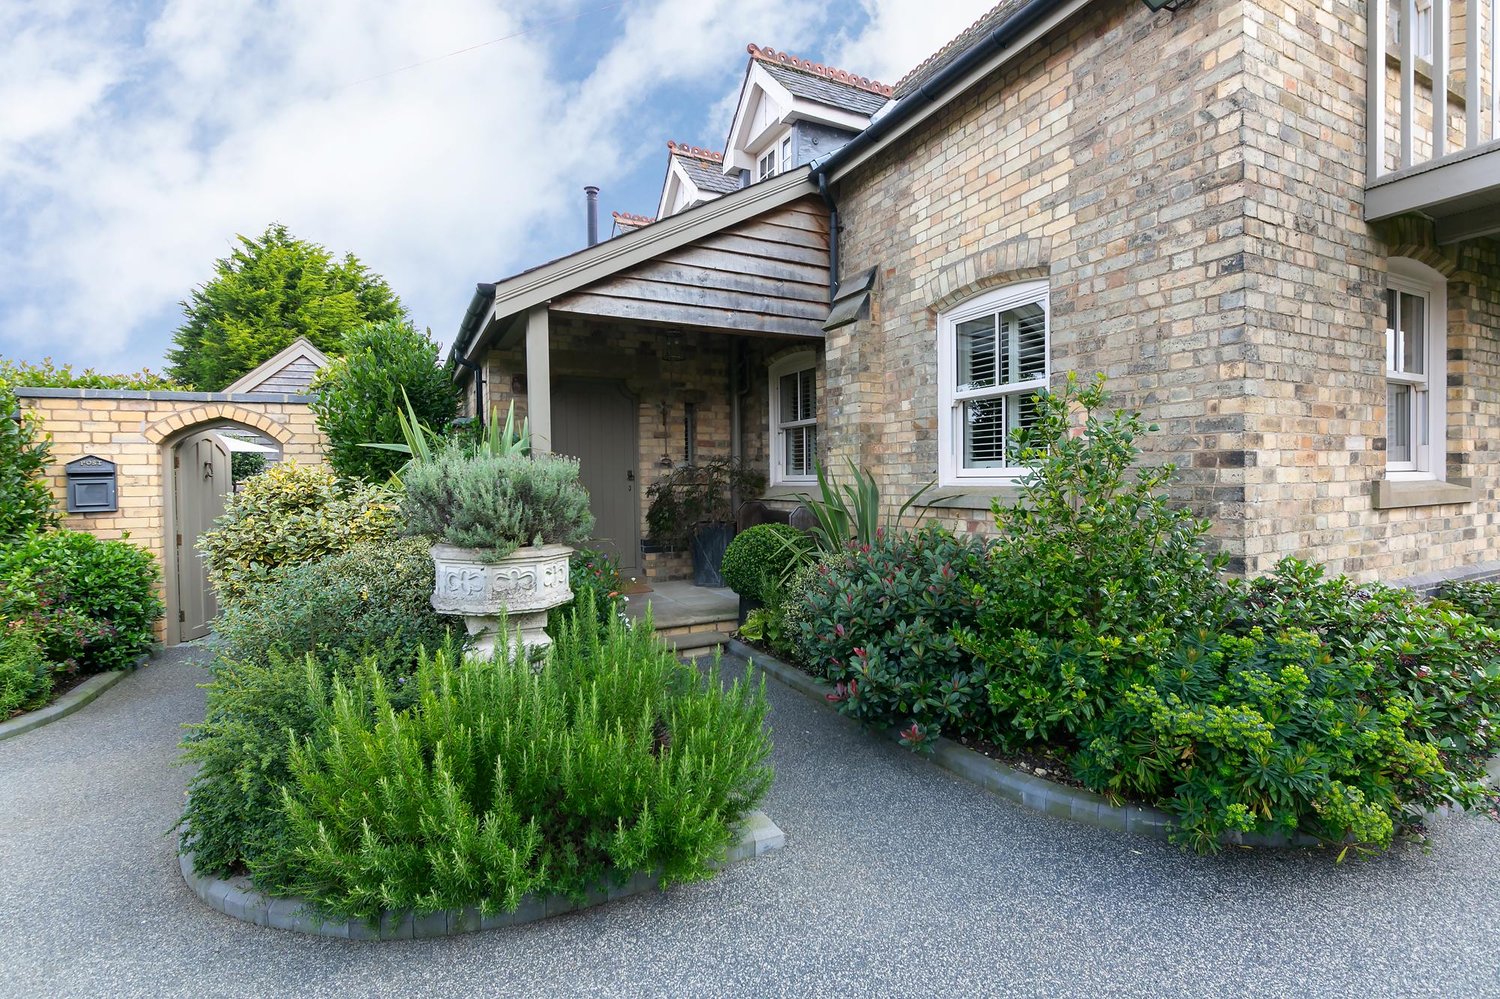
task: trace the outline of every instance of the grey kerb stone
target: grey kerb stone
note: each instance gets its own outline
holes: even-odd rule
[[[593,889],[581,906],[561,895],[526,896],[514,912],[482,916],[476,907],[441,911],[420,917],[409,911],[384,913],[377,928],[362,919],[324,920],[299,898],[268,898],[255,890],[243,876],[227,879],[195,874],[192,854],[184,852],[179,859],[182,875],[197,896],[210,907],[228,916],[259,925],[332,938],[362,940],[425,939],[515,926],[653,890],[659,881],[653,873],[638,873],[621,885],[610,885]],[[766,815],[757,809],[745,816],[740,837],[729,849],[721,866],[756,857],[785,846],[785,833]]]

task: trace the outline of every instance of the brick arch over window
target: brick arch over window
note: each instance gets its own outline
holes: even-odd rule
[[[926,284],[921,292],[927,303],[928,316],[932,319],[949,308],[992,288],[1050,277],[1051,246],[1048,238],[1023,238],[1011,240],[973,253],[947,266]]]
[[[296,442],[296,435],[287,427],[263,413],[235,404],[207,404],[168,416],[148,426],[143,433],[147,440],[154,444],[160,444],[180,432],[201,424],[215,421],[228,420],[262,432],[284,447]]]

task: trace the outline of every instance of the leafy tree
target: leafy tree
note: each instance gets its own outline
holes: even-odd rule
[[[363,446],[370,443],[396,443],[403,439],[399,416],[405,409],[402,391],[421,424],[439,433],[445,432],[458,413],[460,397],[449,368],[439,364],[439,347],[429,336],[398,320],[365,326],[346,335],[340,343],[341,355],[319,374],[314,386],[318,396],[313,404],[319,427],[329,439],[328,461],[341,476],[382,482],[409,460],[404,454]]]
[[[50,458],[50,444],[37,419],[29,414],[14,418],[20,411],[18,401],[10,389],[4,373],[0,371],[0,546],[4,546],[33,529],[51,526],[56,521],[51,494],[41,473]]]
[[[39,363],[16,361],[0,358],[0,378],[15,386],[47,388],[79,388],[137,390],[171,390],[185,388],[173,380],[148,368],[133,373],[113,374],[100,372],[91,367],[76,371],[71,364],[57,364],[48,356]]]
[[[174,379],[204,391],[218,391],[303,336],[327,354],[338,355],[343,335],[366,324],[405,319],[405,309],[384,279],[370,271],[351,253],[338,260],[322,246],[292,237],[283,224],[270,225],[259,238],[238,235],[239,246],[227,257],[217,261],[215,277],[193,291],[190,301],[181,303],[187,319],[175,333],[167,373]]]

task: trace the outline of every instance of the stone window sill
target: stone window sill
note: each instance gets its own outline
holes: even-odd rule
[[[819,494],[819,487],[816,481],[809,483],[783,483],[772,486],[764,490],[756,499],[768,501],[795,501],[804,495],[816,498]]]
[[[1012,505],[1022,496],[1022,489],[1018,486],[1004,487],[950,487],[931,491],[918,500],[918,506],[927,508],[946,509],[989,510],[996,499],[1003,505]]]
[[[1374,483],[1372,506],[1376,509],[1390,509],[1471,503],[1477,498],[1477,491],[1469,480],[1456,479],[1445,482],[1431,480],[1381,479]]]

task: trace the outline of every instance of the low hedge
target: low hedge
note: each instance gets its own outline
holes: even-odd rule
[[[21,622],[35,637],[47,659],[62,670],[86,674],[131,667],[154,643],[153,627],[164,611],[158,592],[159,566],[151,553],[125,540],[104,540],[82,532],[58,530],[28,535],[12,546],[0,548],[0,621]]]

